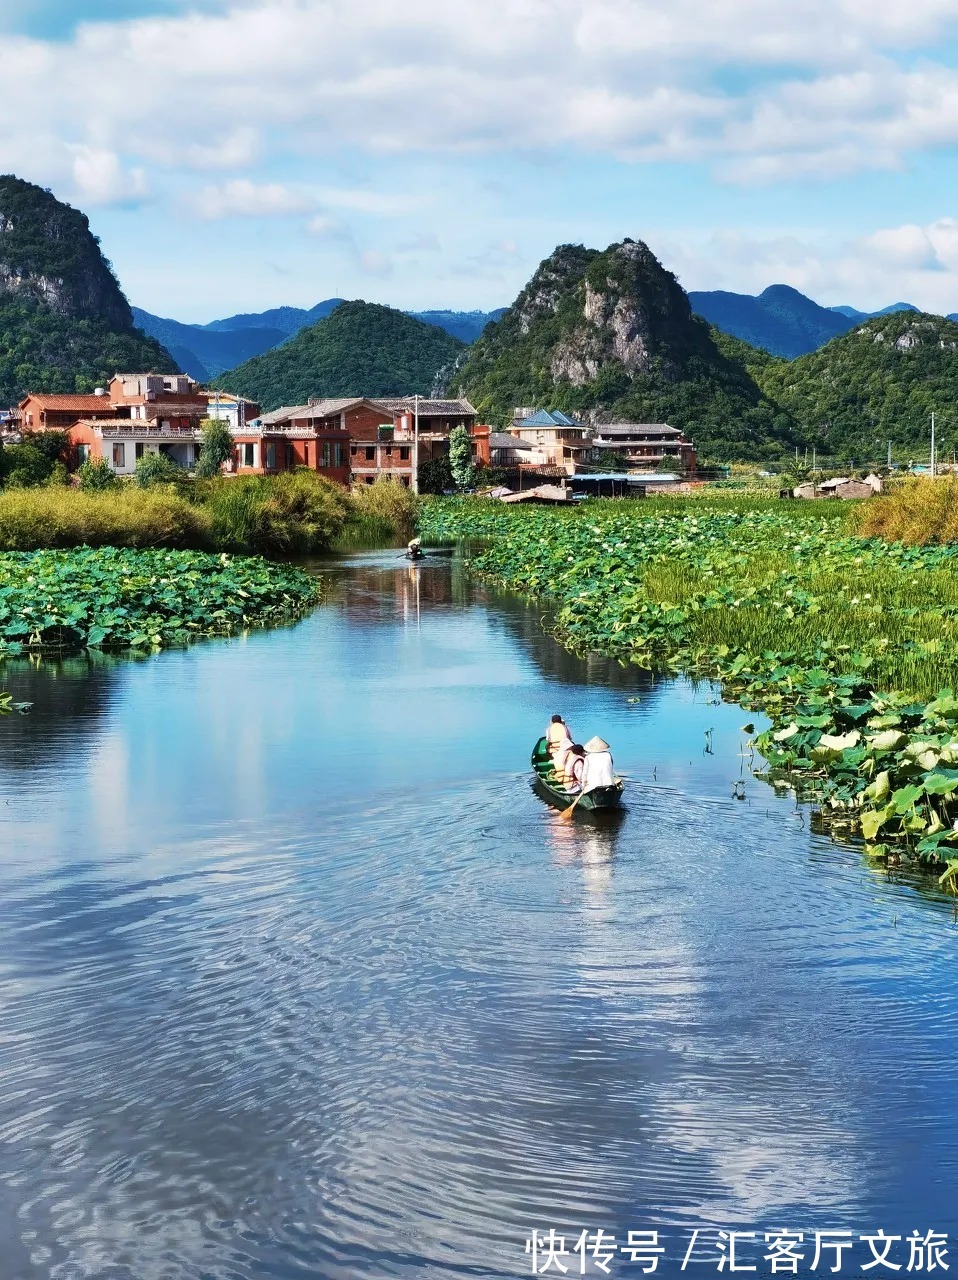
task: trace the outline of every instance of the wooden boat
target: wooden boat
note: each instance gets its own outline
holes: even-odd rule
[[[531,756],[533,772],[533,786],[537,793],[551,805],[561,810],[567,809],[576,798],[577,793],[566,790],[564,786],[552,780],[553,766],[544,735],[537,742]],[[623,790],[622,780],[618,780],[611,786],[596,788],[584,794],[576,807],[576,812],[589,811],[616,810],[621,806]]]

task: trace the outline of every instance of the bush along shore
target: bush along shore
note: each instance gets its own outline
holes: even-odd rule
[[[310,612],[322,597],[318,580],[301,569],[257,559],[166,549],[101,548],[66,551],[48,550],[0,554],[0,655],[88,648],[150,650],[187,644],[197,639],[227,636],[250,628],[286,624]]]
[[[90,470],[77,488],[56,482],[34,487],[6,488],[0,493],[0,552],[85,546],[166,547],[259,554],[275,557],[302,556],[324,551],[351,538],[404,539],[410,536],[418,511],[418,499],[399,482],[385,477],[352,492],[304,468],[272,476],[195,479],[183,473],[171,481],[169,469],[146,472],[148,483],[118,482],[107,467]]]
[[[728,699],[765,712],[774,723],[754,743],[769,763],[768,779],[819,805],[822,820],[841,833],[863,835],[868,854],[881,859],[913,858],[952,882],[958,873],[958,697],[958,545],[913,546],[854,536],[844,526],[861,515],[834,504],[664,499],[632,503],[594,502],[569,510],[443,499],[425,504],[420,529],[428,538],[483,540],[470,565],[484,579],[554,604],[554,632],[571,650],[607,652],[646,667],[682,670],[719,679]]]

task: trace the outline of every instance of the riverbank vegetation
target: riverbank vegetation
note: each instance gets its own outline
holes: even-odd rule
[[[136,482],[117,482],[111,472],[105,488],[92,483],[76,489],[60,483],[34,487],[4,489],[0,494],[0,550],[15,551],[86,546],[157,547],[254,553],[276,557],[315,554],[354,536],[361,540],[373,531],[379,541],[408,537],[416,521],[417,498],[399,483],[385,478],[352,493],[304,468],[274,476],[217,477],[209,480],[175,477],[158,467],[155,478],[137,476]]]
[[[320,599],[319,580],[299,569],[262,560],[166,549],[107,548],[63,551],[55,550],[0,554],[0,654],[72,650],[84,648],[149,650],[184,644],[203,637],[227,636],[246,629],[287,623],[309,612]]]
[[[479,538],[487,541],[471,561],[474,571],[513,590],[553,601],[556,634],[572,649],[610,652],[643,666],[685,670],[721,679],[728,697],[769,714],[773,728],[755,741],[778,778],[787,778],[801,796],[816,799],[827,821],[864,835],[876,857],[908,852],[925,863],[958,867],[958,701],[949,691],[958,688],[958,545],[919,546],[855,536],[843,504],[767,502],[757,499],[684,502],[675,498],[632,503],[598,502],[568,510],[451,500],[432,501],[424,508],[421,529],[430,538]]]

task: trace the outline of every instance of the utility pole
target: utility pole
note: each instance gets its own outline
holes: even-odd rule
[[[817,470],[816,461],[817,447],[813,446],[812,455],[812,469],[813,473]]]
[[[419,491],[418,468],[419,470],[419,396],[417,392],[414,399],[414,431],[413,454],[413,465],[412,486],[414,493],[418,495]]]
[[[935,475],[935,414],[933,410],[931,416],[931,440],[930,463],[930,474],[933,479]]]
[[[890,439],[887,442],[887,457],[886,466],[889,471],[891,470],[892,460],[892,443]]]

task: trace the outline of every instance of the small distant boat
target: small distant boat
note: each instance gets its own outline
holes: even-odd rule
[[[531,757],[533,772],[533,785],[538,794],[556,809],[565,810],[576,800],[578,792],[570,792],[551,778],[554,771],[545,736],[537,741]],[[585,793],[577,805],[577,810],[594,811],[619,809],[622,799],[623,785],[620,779],[614,785],[596,788]]]

